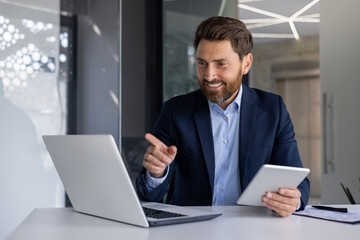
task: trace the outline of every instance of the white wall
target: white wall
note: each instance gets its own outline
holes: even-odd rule
[[[343,1],[321,1],[320,48],[320,71],[321,91],[329,96],[333,96],[333,119],[330,115],[322,116],[324,120],[331,124],[331,117],[333,121],[332,128],[322,132],[322,142],[327,141],[328,145],[327,151],[329,158],[333,158],[334,166],[328,165],[328,174],[323,173],[322,182],[322,203],[349,203],[345,195],[340,186],[341,181],[349,188],[357,203],[360,203],[360,183],[359,179],[360,175],[360,96],[360,17],[358,10],[360,7],[360,1],[356,0],[345,0]],[[324,153],[323,155],[323,168],[325,165]]]

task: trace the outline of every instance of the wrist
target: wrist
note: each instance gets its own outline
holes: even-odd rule
[[[165,173],[165,169],[163,172],[158,174],[152,173],[149,171],[150,176],[153,178],[160,178],[164,177]]]

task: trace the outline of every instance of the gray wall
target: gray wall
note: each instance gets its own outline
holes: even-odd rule
[[[145,133],[145,99],[146,95],[145,91],[146,83],[146,56],[145,41],[146,37],[145,32],[145,0],[123,0],[122,3],[122,66],[122,109],[122,137],[143,137]]]
[[[322,93],[326,93],[328,97],[333,97],[333,103],[330,102],[326,108],[330,114],[322,115],[323,119],[328,123],[328,127],[326,131],[322,130],[322,143],[326,143],[327,147],[326,151],[327,157],[323,154],[323,168],[325,166],[325,162],[332,161],[334,165],[328,164],[326,166],[328,169],[327,173],[323,172],[322,183],[322,201],[325,203],[349,203],[343,191],[340,186],[341,181],[349,188],[358,204],[360,201],[360,149],[359,145],[360,141],[360,109],[359,105],[360,101],[360,83],[359,79],[360,73],[360,16],[358,12],[360,5],[359,0],[345,0],[340,3],[335,1],[321,1],[320,45],[320,73],[321,89]]]

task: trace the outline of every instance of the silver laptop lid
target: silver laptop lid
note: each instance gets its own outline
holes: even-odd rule
[[[57,170],[75,210],[80,212],[115,220],[145,227],[149,225],[141,206],[117,147],[116,143],[111,135],[65,135],[61,136],[42,136]]]

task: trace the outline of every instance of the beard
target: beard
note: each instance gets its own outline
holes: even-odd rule
[[[216,79],[212,81],[209,81],[205,79],[200,80],[198,77],[198,83],[200,87],[200,88],[208,100],[214,103],[219,104],[226,101],[227,100],[233,96],[240,88],[242,80],[242,71],[240,70],[238,74],[234,79],[225,81],[221,79]],[[214,91],[208,90],[207,85],[208,84],[219,84],[219,83],[223,84],[221,90],[219,91]]]

